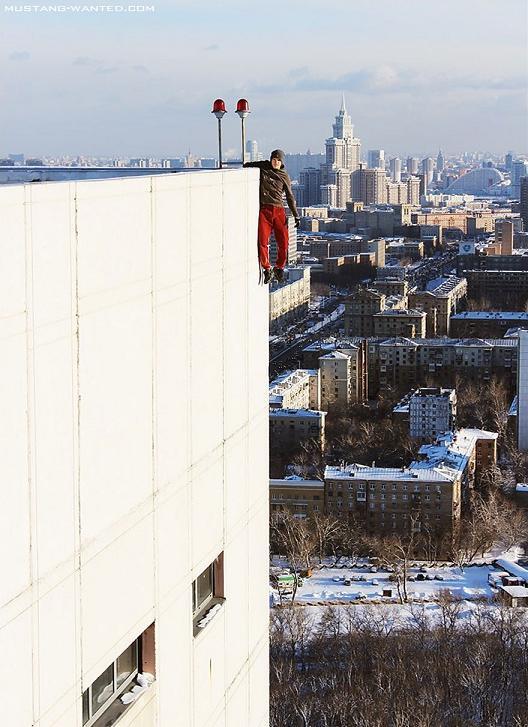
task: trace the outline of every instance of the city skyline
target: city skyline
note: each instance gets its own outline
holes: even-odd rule
[[[343,91],[357,135],[362,139],[363,149],[383,148],[392,154],[437,152],[440,146],[447,156],[473,148],[497,154],[510,150],[526,154],[526,5],[520,0],[510,0],[508,11],[489,0],[468,0],[463,6],[447,0],[439,13],[410,0],[395,7],[386,4],[381,11],[360,0],[352,7],[340,2],[324,13],[319,2],[291,2],[286,8],[272,1],[269,18],[280,8],[279,28],[249,16],[242,2],[231,0],[219,8],[209,1],[195,7],[186,2],[155,4],[155,13],[104,13],[80,14],[4,13],[2,37],[5,103],[2,112],[2,153],[17,152],[46,155],[70,154],[132,156],[178,156],[190,150],[208,157],[216,152],[216,127],[210,111],[213,98],[224,97],[230,112],[224,122],[225,151],[238,150],[240,127],[233,110],[239,96],[248,98],[253,112],[248,121],[248,138],[258,139],[264,153],[278,145],[290,152],[320,151],[329,132],[327,120],[337,112]],[[337,28],[350,28],[350,40],[337,34]],[[391,27],[393,31],[380,42],[382,28]]]

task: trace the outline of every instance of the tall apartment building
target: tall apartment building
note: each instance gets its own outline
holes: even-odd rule
[[[299,184],[295,189],[298,207],[317,205],[321,204],[321,172],[320,168],[310,167],[302,170],[299,177]]]
[[[528,452],[528,330],[523,330],[519,332],[519,360],[518,371],[517,394],[517,415],[518,437],[518,446],[521,451]]]
[[[2,654],[2,724],[11,727],[81,727],[117,724],[121,727],[206,727],[268,724],[268,512],[267,291],[255,285],[258,273],[253,240],[258,210],[258,173],[242,169],[0,187],[0,233],[3,241],[0,271],[1,349],[3,376],[1,431],[3,492],[0,539],[4,557],[0,571],[0,642]],[[140,671],[151,673],[139,695],[131,693]]]
[[[269,295],[269,322],[270,332],[274,333],[290,322],[306,316],[310,299],[310,268],[305,265],[293,268],[289,268],[287,274],[287,280],[282,284],[273,283],[270,288]]]
[[[406,161],[406,165],[407,173],[414,176],[418,174],[419,170],[419,165],[420,163],[418,158],[414,157],[408,157]]]
[[[344,97],[342,104],[334,123],[332,136],[325,141],[326,153],[326,162],[320,166],[321,174],[321,203],[345,209],[346,203],[351,199],[350,174],[359,167],[361,150],[361,143],[359,138],[354,137],[354,129],[351,118],[346,109]],[[335,190],[335,199],[329,199],[332,195],[332,189]]]
[[[420,180],[416,177],[410,177],[404,181],[386,181],[386,202],[391,205],[418,205],[420,201]]]
[[[294,180],[300,180],[300,173],[307,168],[319,168],[320,164],[324,163],[325,159],[325,155],[320,153],[312,153],[308,149],[306,153],[286,154],[285,157],[285,166],[291,179]]]
[[[421,165],[422,174],[426,177],[427,187],[429,187],[433,180],[434,172],[434,161],[430,156],[422,160]]]
[[[515,160],[512,165],[511,178],[511,186],[513,197],[520,198],[520,186],[522,178],[528,175],[528,160]]]
[[[401,179],[402,168],[401,159],[397,157],[391,158],[390,163],[390,168],[391,178],[393,182],[400,183]]]
[[[455,389],[434,388],[420,388],[413,392],[409,398],[408,404],[409,408],[409,432],[411,437],[419,439],[428,439],[455,429],[457,399]]]
[[[383,204],[387,203],[387,178],[384,168],[365,168],[361,167],[352,173],[352,200],[362,202],[366,205],[379,204]]]
[[[345,408],[354,402],[362,401],[361,388],[361,372],[358,360],[358,352],[354,351],[345,352],[341,351],[335,351],[320,357],[319,362],[321,377],[321,408],[327,411],[335,407],[341,407]]]
[[[296,264],[297,260],[297,229],[295,225],[295,219],[291,216],[287,216],[288,236],[287,265],[291,266]],[[277,260],[277,242],[274,233],[272,233],[269,240],[269,252],[270,260],[272,264]]]
[[[367,159],[368,167],[372,169],[376,168],[385,169],[385,153],[383,149],[375,149],[367,151]]]
[[[528,231],[528,176],[525,176],[520,179],[520,215],[522,220],[524,232]]]
[[[495,237],[496,241],[500,246],[500,255],[513,255],[514,225],[512,220],[496,220],[495,225]]]

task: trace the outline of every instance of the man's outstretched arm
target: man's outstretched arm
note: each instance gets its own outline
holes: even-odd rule
[[[263,168],[263,167],[266,163],[267,162],[259,161],[255,161],[253,162],[247,162],[243,164],[244,169],[245,168],[250,167]]]
[[[284,183],[284,189],[286,197],[287,202],[290,210],[295,219],[295,223],[297,228],[299,225],[300,219],[295,200],[291,187],[291,182],[289,177],[287,174],[287,179]]]

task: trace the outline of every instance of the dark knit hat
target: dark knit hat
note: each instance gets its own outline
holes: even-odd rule
[[[285,156],[284,152],[280,149],[276,149],[271,152],[270,157],[270,161],[272,158],[276,158],[280,160],[283,165],[284,165]]]

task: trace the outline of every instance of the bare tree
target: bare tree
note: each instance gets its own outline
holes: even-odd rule
[[[306,520],[294,517],[289,511],[283,511],[271,521],[270,530],[270,539],[279,554],[285,556],[288,562],[294,578],[291,601],[294,602],[298,587],[298,582],[302,570],[309,570],[312,566],[314,557],[317,551],[317,543]],[[279,595],[282,599],[279,588]]]
[[[337,563],[339,559],[337,555],[337,547],[341,538],[342,522],[334,516],[320,513],[314,513],[309,520],[309,524],[311,528],[316,542],[317,554],[320,564],[326,554],[332,552]]]

